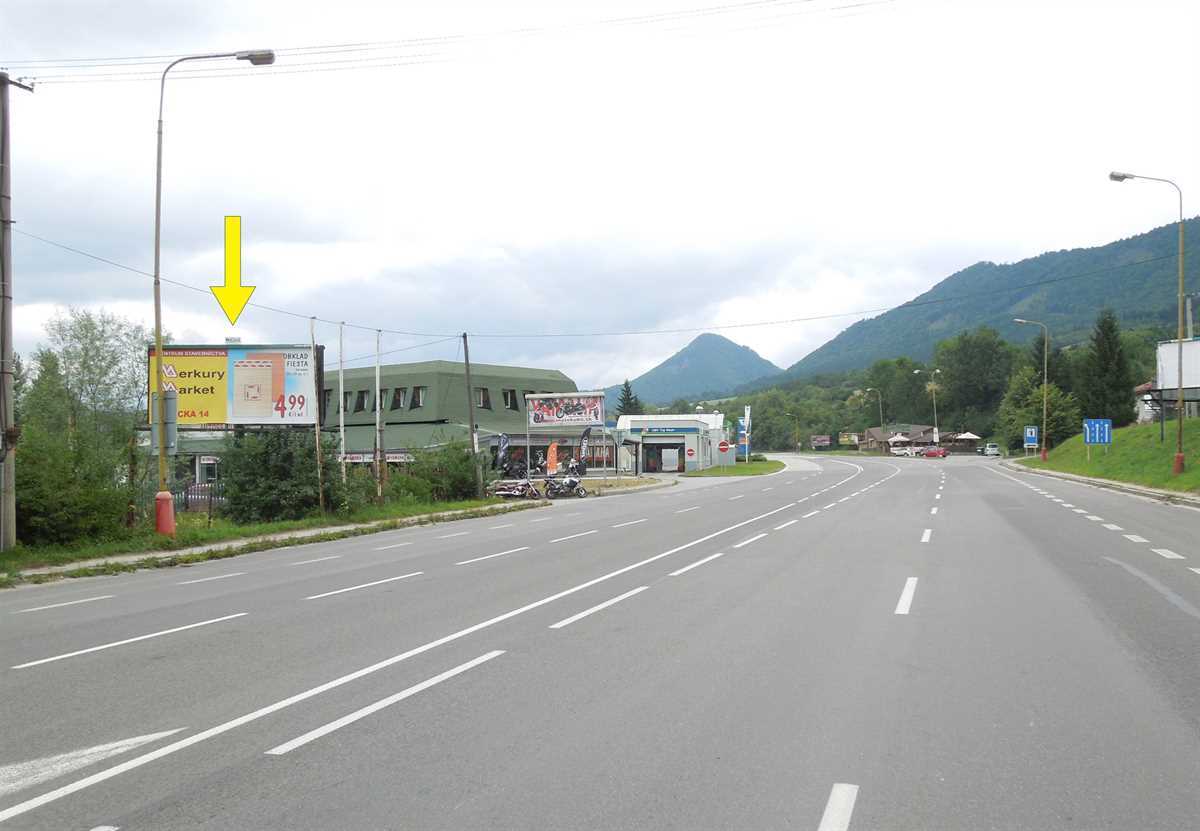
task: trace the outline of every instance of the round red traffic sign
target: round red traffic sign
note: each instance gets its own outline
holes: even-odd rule
[[[729,441],[723,440],[719,443],[718,448],[721,453],[725,453],[729,451],[730,446]]]
[[[688,448],[686,452],[686,454],[689,458],[694,457],[696,451],[692,448]]]

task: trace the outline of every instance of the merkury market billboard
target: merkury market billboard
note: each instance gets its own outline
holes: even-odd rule
[[[183,425],[313,425],[318,416],[319,403],[315,398],[314,378],[320,379],[320,368],[309,345],[181,345],[163,347],[163,391],[174,390],[178,397],[178,424]],[[149,388],[153,389],[155,374],[154,347],[148,349]],[[154,418],[154,407],[150,407],[150,421]]]

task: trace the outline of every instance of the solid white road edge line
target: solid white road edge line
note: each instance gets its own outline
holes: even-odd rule
[[[483,556],[455,563],[455,565],[464,565],[502,556],[509,554],[527,550],[529,550],[529,546],[526,546],[517,548],[493,554]]]
[[[424,644],[296,694],[155,750],[0,811],[0,823],[129,771],[133,770],[281,710],[426,652],[633,570],[708,541],[718,536],[787,509],[789,504],[753,517],[572,587]]]
[[[245,572],[236,572],[232,573],[227,573],[204,578],[182,581],[176,583],[176,585],[186,585],[224,579],[229,577],[242,576],[246,574]]]
[[[503,654],[504,650],[494,650],[408,688],[398,693],[391,695],[287,742],[266,751],[267,755],[283,755],[314,740],[324,736],[389,706]]]
[[[550,543],[555,543],[569,540],[593,534],[598,533],[598,529],[593,529],[588,531],[557,538],[550,540]]]
[[[549,628],[554,629],[560,629],[569,625],[581,619],[615,604],[627,598],[635,595],[649,588],[648,586],[642,586],[610,599],[588,609],[552,624]]]
[[[677,570],[669,573],[669,576],[678,576],[688,571],[724,555],[724,552],[719,552],[703,558]]]
[[[423,574],[423,572],[414,572],[398,576],[331,591],[311,596],[304,598],[307,600],[319,599],[355,590],[383,584]]]
[[[249,613],[236,613],[230,615],[173,628],[88,648],[12,666],[11,669],[22,669],[111,648],[195,628],[244,616]],[[5,818],[1,813],[0,820]]]
[[[833,786],[817,831],[848,831],[858,791],[858,785],[838,783]]]
[[[629,526],[637,524],[648,521],[648,518],[643,518],[641,519],[625,522],[610,526],[612,528],[620,528]]]
[[[897,615],[905,615],[909,614],[918,579],[917,577],[908,577],[894,612]]]
[[[15,610],[10,614],[20,614],[57,608],[95,601],[115,597],[112,595],[97,596],[76,600],[63,602],[20,610]]]

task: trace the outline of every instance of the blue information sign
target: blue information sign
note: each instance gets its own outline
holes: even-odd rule
[[[1035,448],[1039,446],[1038,437],[1038,427],[1033,425],[1024,427],[1024,447],[1029,448]]]
[[[1083,434],[1085,444],[1090,445],[1094,444],[1107,445],[1112,444],[1112,419],[1083,419]]]

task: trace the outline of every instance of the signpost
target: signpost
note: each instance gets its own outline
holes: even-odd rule
[[[1094,444],[1103,445],[1107,453],[1107,447],[1113,443],[1112,424],[1111,419],[1083,419],[1083,436],[1089,462],[1090,460],[1090,447]]]
[[[1035,425],[1028,425],[1024,427],[1024,447],[1027,456],[1029,449],[1036,449],[1039,447],[1038,432],[1038,427]]]
[[[727,440],[721,440],[718,445],[719,456],[718,459],[719,464],[724,465],[730,465],[734,463],[734,459],[730,452],[731,446]]]

